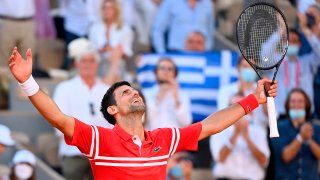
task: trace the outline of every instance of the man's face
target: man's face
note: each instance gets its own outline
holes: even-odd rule
[[[76,66],[78,70],[79,75],[82,77],[87,78],[91,77],[91,78],[96,76],[98,68],[98,64],[96,60],[95,61],[95,56],[93,54],[89,53],[89,54],[84,55],[80,60],[76,62]]]
[[[175,76],[175,68],[173,64],[169,61],[166,60],[161,62],[160,63],[157,68],[156,73],[156,77],[159,82],[168,82],[175,78],[176,74]]]
[[[185,46],[186,51],[193,52],[204,52],[205,50],[205,41],[203,36],[197,33],[191,33],[188,37],[186,41],[186,45]]]
[[[146,108],[143,100],[138,91],[130,86],[124,85],[125,86],[118,87],[114,92],[114,97],[116,101],[116,106],[118,109],[120,114],[126,114],[136,112],[144,112]]]
[[[289,101],[289,108],[292,109],[305,109],[306,105],[305,106],[306,102],[305,99],[302,93],[298,92],[295,92],[291,94]]]

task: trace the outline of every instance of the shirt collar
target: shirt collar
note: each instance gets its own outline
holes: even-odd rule
[[[133,135],[131,135],[124,130],[117,124],[116,124],[113,129],[114,132],[121,138],[126,141],[130,141],[128,140],[132,139]],[[149,136],[149,133],[145,130],[144,129],[145,141],[149,141],[151,140]]]

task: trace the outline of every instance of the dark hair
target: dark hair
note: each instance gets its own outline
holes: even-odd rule
[[[109,114],[107,110],[108,107],[117,104],[115,99],[114,92],[116,89],[122,86],[126,85],[131,87],[131,84],[129,82],[125,81],[120,81],[122,82],[117,82],[112,85],[107,91],[104,96],[102,100],[101,105],[100,111],[101,111],[104,117],[110,124],[115,125],[116,121],[113,115]]]
[[[293,28],[289,28],[288,32],[289,30],[289,33],[293,33],[297,35],[299,39],[300,43],[301,41],[300,34],[297,30]]]
[[[160,58],[156,65],[155,70],[154,68],[154,73],[156,74],[158,70],[160,63],[164,61],[169,61],[174,67],[175,78],[176,77],[178,76],[178,69],[176,65],[173,60],[169,57],[164,57]]]
[[[303,90],[298,88],[293,88],[295,89],[292,89],[289,93],[285,102],[285,105],[286,115],[289,119],[290,118],[289,115],[290,103],[290,99],[292,95],[292,94],[297,92],[302,94],[304,96],[305,102],[306,120],[308,120],[310,118],[311,114],[311,103],[310,99],[307,94]]]

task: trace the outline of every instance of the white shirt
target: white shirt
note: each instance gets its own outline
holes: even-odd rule
[[[77,76],[69,80],[61,83],[56,87],[53,98],[56,103],[63,113],[74,117],[87,124],[100,126],[110,128],[113,126],[106,121],[100,111],[101,102],[104,95],[109,87],[105,84],[98,78],[94,86],[90,90],[88,87],[82,80],[79,76]],[[70,156],[81,155],[81,153],[76,147],[72,146],[68,146],[65,141],[62,135],[61,137],[59,151],[60,156]],[[94,104],[91,110],[90,103]],[[92,109],[95,112],[92,115]],[[59,133],[61,136],[62,134],[60,131]]]
[[[265,173],[265,169],[260,165],[251,152],[242,135],[238,137],[234,146],[232,150],[229,155],[223,163],[218,161],[219,154],[223,147],[229,142],[234,131],[234,126],[230,126],[230,127],[219,133],[211,136],[210,141],[210,149],[213,157],[216,162],[215,166],[213,168],[213,173],[215,177],[220,178],[243,179],[255,179],[259,180],[264,179]],[[249,128],[249,135],[252,141],[259,150],[269,159],[270,151],[268,145],[266,131],[261,127],[250,123]]]
[[[147,120],[146,129],[151,130],[158,128],[169,127],[173,127],[177,128],[184,127],[192,123],[191,102],[188,96],[183,92],[179,91],[179,97],[180,105],[177,110],[175,106],[175,101],[172,93],[168,92],[160,103],[161,104],[156,104],[156,97],[158,93],[159,87],[157,85],[149,89],[144,90],[143,93],[145,97],[146,101],[147,109]]]
[[[115,47],[121,44],[124,52],[127,56],[129,56],[133,55],[132,45],[133,41],[133,33],[131,29],[127,26],[123,24],[121,28],[119,30],[116,25],[116,24],[111,25],[110,30],[110,37],[109,42],[107,41],[106,32],[106,25],[102,22],[96,22],[91,28],[89,34],[89,38],[92,44],[95,49],[99,49],[103,47],[104,47],[108,42],[110,46]]]
[[[229,107],[231,98],[236,94],[239,92],[239,83],[237,82],[236,82],[220,87],[218,91],[217,102],[217,109],[220,110],[225,109],[223,108]],[[263,108],[264,107],[260,106],[252,112],[251,113],[253,120],[254,123],[263,127],[264,128],[268,127],[268,121],[267,117],[264,113]],[[245,93],[246,96],[254,92],[256,85],[255,83],[254,83],[251,90]]]
[[[79,36],[83,36],[87,35],[89,28],[89,22],[88,18],[87,5],[86,1],[82,0],[59,0],[61,1],[60,8],[62,13],[65,14],[65,18],[64,25],[66,30]]]
[[[0,15],[5,16],[17,18],[21,18],[32,17],[35,15],[35,0],[0,0]]]

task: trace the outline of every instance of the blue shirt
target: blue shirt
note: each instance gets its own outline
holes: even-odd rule
[[[198,0],[194,9],[190,7],[187,0],[164,0],[161,5],[155,20],[152,33],[152,41],[156,52],[161,53],[165,52],[165,37],[164,33],[168,31],[168,49],[173,50],[183,51],[186,39],[189,33],[196,31],[201,32],[205,36],[206,42],[206,50],[211,50],[213,43],[214,20],[213,16],[213,3],[209,0]]]
[[[319,179],[317,171],[318,169],[318,161],[311,151],[310,147],[307,143],[303,143],[297,155],[291,161],[287,163],[283,161],[282,156],[283,151],[285,147],[291,143],[296,137],[300,130],[295,128],[290,120],[283,120],[278,123],[278,126],[280,137],[271,139],[271,143],[272,149],[274,153],[275,165],[275,179],[309,179],[315,180]],[[314,132],[313,139],[320,145],[320,127],[313,124]]]

